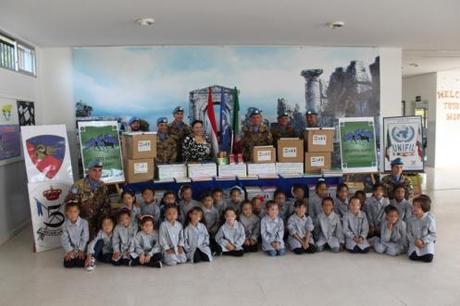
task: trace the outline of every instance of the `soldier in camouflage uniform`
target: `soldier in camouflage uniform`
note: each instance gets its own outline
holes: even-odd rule
[[[271,129],[271,132],[275,146],[277,145],[277,141],[281,138],[287,138],[298,137],[296,132],[294,128],[290,126],[289,117],[287,112],[280,114],[278,117],[278,123],[273,125]]]
[[[401,158],[397,158],[391,162],[391,174],[387,175],[388,176],[383,177],[382,182],[385,187],[386,192],[387,192],[386,196],[393,200],[393,193],[396,186],[402,185],[406,190],[406,199],[412,198],[414,189],[411,180],[406,176],[402,174],[403,170],[403,162]]]
[[[266,125],[262,123],[262,115],[260,109],[254,109],[250,115],[250,121],[249,125],[242,128],[243,135],[241,141],[242,153],[245,161],[250,161],[251,159],[252,148],[255,146],[264,146],[273,144],[273,140],[272,135],[269,129]]]
[[[184,108],[179,106],[173,110],[174,121],[168,125],[168,134],[173,136],[177,143],[176,145],[177,155],[177,161],[181,162],[183,160],[182,155],[182,143],[186,136],[191,135],[191,127],[183,121],[184,117]]]
[[[107,187],[100,179],[102,172],[102,162],[94,160],[89,163],[88,169],[89,167],[88,173],[86,177],[77,181],[73,184],[69,193],[67,196],[66,201],[71,200],[78,201],[80,209],[80,217],[87,220],[89,227],[90,240],[96,235],[102,216],[110,215],[111,209],[110,200]]]
[[[307,126],[307,128],[312,128],[319,127],[317,114],[316,111],[312,110],[307,110],[306,114],[305,115]]]
[[[168,122],[166,117],[162,117],[157,120],[158,131],[157,132],[157,155],[156,160],[158,164],[164,164],[173,163],[176,161],[177,153],[177,146],[176,141],[173,136],[168,134]]]

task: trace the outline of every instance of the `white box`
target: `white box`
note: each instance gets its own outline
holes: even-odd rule
[[[276,163],[276,170],[278,174],[283,175],[302,175],[304,172],[304,166],[303,162],[297,163],[289,163],[283,162],[281,163]]]
[[[273,199],[274,193],[276,189],[276,187],[272,187],[270,186],[266,187],[252,186],[247,186],[243,189],[245,189],[247,197],[250,201],[253,197],[263,197],[265,202]]]
[[[233,177],[237,176],[242,177],[247,176],[247,167],[246,163],[237,163],[239,164],[219,165],[218,168],[218,176],[221,177]]]
[[[188,164],[188,177],[193,179],[194,178],[200,178],[213,177],[217,176],[217,167],[216,163],[195,163],[191,164]]]
[[[158,180],[162,181],[164,180],[179,179],[187,177],[187,168],[185,164],[158,164],[157,166]]]
[[[275,163],[248,163],[247,166],[247,172],[248,176],[271,175],[275,175],[277,174],[276,167]]]

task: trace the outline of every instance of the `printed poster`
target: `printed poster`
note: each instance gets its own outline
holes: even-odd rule
[[[34,102],[22,101],[17,101],[18,122],[20,126],[24,126],[35,125],[35,111]]]
[[[18,117],[15,108],[16,102],[10,99],[0,98],[0,111],[1,109],[0,118],[0,162],[3,164],[13,162],[19,160],[21,157],[20,138]]]
[[[58,181],[50,181],[46,182],[29,183],[28,186],[31,215],[34,239],[34,248],[36,252],[40,252],[60,247],[61,243],[60,239],[62,232],[62,225],[65,220],[64,210],[65,202],[65,198],[71,188],[72,182]]]
[[[378,172],[378,167],[374,121],[374,117],[357,117],[353,118],[339,118],[339,125],[340,148],[341,156],[341,168],[344,173],[357,173]]]
[[[60,181],[73,182],[73,177],[69,146],[67,138],[67,134],[65,125],[45,125],[41,126],[25,126],[21,127],[22,141],[24,152],[24,156],[27,174],[29,183],[52,181]]]
[[[404,163],[404,169],[408,171],[424,171],[424,155],[422,141],[422,118],[419,116],[410,116],[406,117],[389,117],[383,118],[384,138],[384,146],[385,150],[384,159],[384,171],[391,171],[391,161],[397,158],[401,158]]]
[[[88,171],[88,164],[93,160],[100,160],[103,164],[103,168],[101,180],[107,183],[123,182],[125,180],[122,163],[118,124],[116,121],[90,121],[86,122],[78,122],[78,128],[79,132],[81,153],[84,175],[86,175]]]

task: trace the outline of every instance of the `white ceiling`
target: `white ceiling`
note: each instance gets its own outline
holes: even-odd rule
[[[325,0],[321,1],[299,0],[135,0],[0,0],[0,28],[42,47],[136,45],[301,45],[324,46],[376,46],[399,47],[405,49],[404,58],[420,61],[418,70],[422,71],[422,61],[428,66],[448,66],[449,58],[441,53],[441,59],[433,60],[433,56],[439,53],[425,50],[460,50],[460,0]],[[134,21],[140,17],[155,17],[156,23],[152,28],[139,27]],[[345,21],[345,28],[331,31],[326,25],[329,21]],[[411,67],[404,67],[404,74],[420,73]],[[460,61],[460,51],[453,56],[457,66]],[[425,55],[430,54],[431,60]]]

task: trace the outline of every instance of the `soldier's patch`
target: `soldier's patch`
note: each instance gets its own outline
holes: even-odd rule
[[[27,151],[32,162],[38,170],[44,174],[49,178],[53,178],[58,172],[61,166],[64,159],[65,153],[65,140],[63,137],[54,135],[42,135],[38,136],[32,137],[26,140]]]

